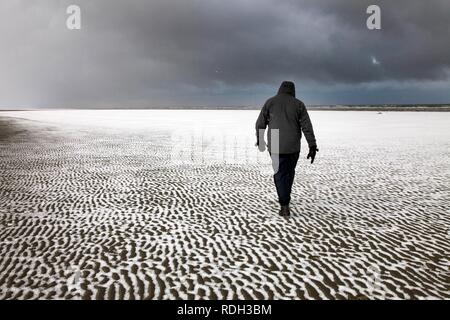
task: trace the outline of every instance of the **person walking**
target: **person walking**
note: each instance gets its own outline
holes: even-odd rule
[[[277,95],[268,99],[264,105],[255,124],[257,141],[256,144],[261,152],[265,152],[266,144],[263,137],[267,126],[268,128],[268,150],[271,157],[274,170],[274,181],[280,206],[279,216],[290,217],[290,210],[289,205],[291,198],[291,192],[295,174],[295,169],[299,156],[302,131],[306,139],[310,150],[306,158],[311,160],[311,165],[314,161],[318,150],[313,128],[306,108],[303,102],[297,99],[295,93],[295,83],[288,81],[283,81],[279,89]]]

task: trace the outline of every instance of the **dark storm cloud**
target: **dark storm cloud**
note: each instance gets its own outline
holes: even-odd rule
[[[35,2],[14,0],[1,3],[0,24],[2,32],[2,49],[0,53],[0,105],[4,107],[21,106],[129,106],[188,104],[246,104],[259,103],[282,79],[292,79],[300,83],[311,103],[346,103],[364,100],[361,87],[371,102],[399,99],[410,93],[413,101],[417,92],[437,92],[448,83],[450,63],[450,24],[448,20],[450,2],[442,0],[424,1],[401,1],[249,0],[218,1],[214,0],[114,1],[108,0],[84,1],[43,1]],[[82,31],[68,31],[65,26],[65,8],[72,3],[80,5],[82,12]],[[371,31],[366,28],[366,7],[371,4],[379,4],[382,10],[382,31]],[[390,87],[389,96],[383,96],[383,84]],[[392,83],[399,87],[402,97],[396,95]],[[377,84],[376,89],[371,89],[371,84]]]

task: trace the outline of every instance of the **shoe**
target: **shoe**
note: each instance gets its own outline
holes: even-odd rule
[[[283,217],[288,217],[290,216],[290,212],[289,205],[285,205],[287,206],[281,206],[281,208],[279,212],[279,215]]]

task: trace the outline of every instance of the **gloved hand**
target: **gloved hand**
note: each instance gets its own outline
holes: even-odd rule
[[[260,152],[264,152],[266,148],[266,144],[264,140],[263,140],[261,144],[259,140],[256,141],[258,142],[254,143],[256,144],[254,145],[258,147]]]
[[[307,159],[311,158],[311,164],[313,164],[316,154],[319,150],[317,147],[318,146],[312,146],[309,148],[309,152],[307,156]]]

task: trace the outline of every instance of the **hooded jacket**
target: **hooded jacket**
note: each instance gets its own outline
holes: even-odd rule
[[[284,81],[280,87],[277,95],[267,100],[260,113],[255,125],[257,140],[259,144],[259,130],[265,130],[267,126],[269,130],[268,135],[268,148],[270,153],[287,154],[300,152],[300,146],[302,131],[310,148],[317,145],[312,125],[306,108],[303,102],[295,98],[295,87],[294,82]],[[278,128],[279,140],[279,145],[276,149],[276,142],[272,143],[271,138],[276,136],[276,132],[271,131]]]

